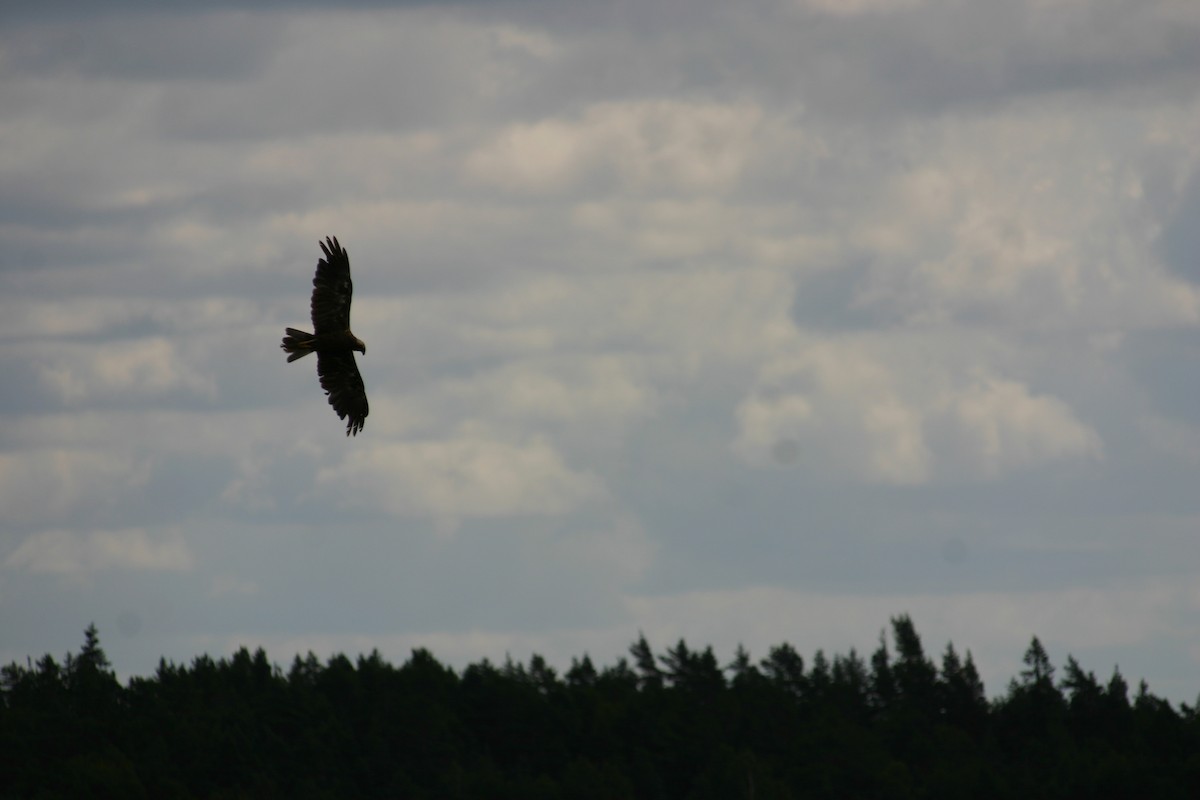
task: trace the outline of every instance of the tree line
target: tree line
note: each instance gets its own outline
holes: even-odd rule
[[[118,682],[92,624],[79,651],[59,662],[49,655],[0,669],[0,798],[547,798],[746,799],[821,798],[1194,798],[1200,788],[1200,712],[1184,703],[1174,707],[1141,684],[1133,694],[1117,669],[1103,682],[1070,656],[1059,671],[1035,636],[1023,657],[1024,667],[1001,696],[989,700],[969,651],[962,655],[949,643],[938,662],[927,655],[910,617],[892,618],[890,643],[883,634],[871,657],[817,652],[808,660],[785,642],[757,661],[742,647],[723,665],[710,647],[695,650],[682,640],[658,653],[642,635],[615,664],[598,668],[586,654],[561,673],[536,654],[526,663],[481,661],[456,672],[422,648],[397,667],[379,655],[296,656],[285,672],[261,650],[240,649],[228,658],[197,657],[188,665],[161,660],[154,675]]]

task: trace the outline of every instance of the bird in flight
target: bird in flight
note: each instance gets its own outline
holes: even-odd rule
[[[318,242],[326,257],[319,260],[313,282],[314,287],[311,300],[311,315],[314,331],[310,333],[288,327],[280,347],[288,354],[288,364],[314,351],[317,355],[317,370],[320,383],[339,418],[347,420],[347,437],[361,431],[368,413],[368,404],[364,383],[355,362],[354,350],[366,353],[366,345],[350,331],[350,311],[353,291],[348,254],[335,237],[327,237],[325,242]]]

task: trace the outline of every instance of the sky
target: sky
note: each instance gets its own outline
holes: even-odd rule
[[[611,665],[642,632],[658,652],[682,639],[730,661],[739,642],[757,659],[783,641],[807,655],[873,651],[892,616],[910,614],[930,656],[970,649],[991,696],[1003,693],[1035,634],[1060,667],[1070,653],[1103,681],[1114,671],[1172,701],[1194,703],[1200,690],[1200,8],[1193,0],[754,0],[310,2],[94,3],[47,0],[0,13],[0,662],[76,652],[91,621],[120,677],[152,674],[161,656],[179,663],[261,646],[286,670],[294,655],[379,652],[398,665],[418,646],[451,665],[540,654],[561,668],[584,654]],[[285,326],[306,327],[318,241],[331,234],[349,250],[355,284],[353,330],[369,347],[358,359],[372,407],[363,432],[350,439],[320,390],[311,358],[288,365],[278,345]]]

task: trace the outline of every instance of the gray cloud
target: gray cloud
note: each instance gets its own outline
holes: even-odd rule
[[[1200,230],[1196,224],[1200,218],[1200,178],[1195,172],[1184,187],[1177,203],[1163,229],[1160,242],[1163,259],[1176,273],[1194,283],[1200,283]]]
[[[156,8],[126,8],[124,13],[110,5],[103,15],[93,18],[94,6],[86,4],[70,13],[72,22],[33,20],[11,32],[4,55],[5,67],[20,76],[45,78],[56,75],[73,75],[92,81],[116,80],[149,81],[208,81],[227,82],[251,77],[264,67],[264,59],[272,52],[280,34],[268,15],[244,13],[213,14],[214,7],[204,7],[204,13],[189,13],[184,24],[176,16],[158,13],[164,4],[150,4]]]

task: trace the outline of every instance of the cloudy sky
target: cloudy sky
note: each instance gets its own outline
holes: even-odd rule
[[[1114,668],[1171,700],[1195,701],[1200,684],[1200,6],[1191,0],[824,0],[567,2],[539,0],[390,3],[272,2],[249,14],[228,3],[127,3],[33,2],[0,21],[0,662],[76,651],[91,620],[120,675],[151,674],[157,662],[262,645],[285,668],[294,654],[379,651],[399,664],[416,645],[453,664],[540,653],[561,666],[582,653],[611,664],[642,631],[659,650],[683,637],[729,660],[740,641],[757,657],[786,640],[803,652],[871,651],[892,615],[910,612],[932,656],[949,642],[974,653],[991,694],[1002,692],[1035,633],[1058,665],[1071,653],[1105,680]],[[359,361],[372,403],[364,432],[350,440],[321,393],[311,359],[287,365],[277,345],[285,325],[305,327],[318,239],[335,234],[349,250],[355,278],[354,331],[369,344]]]

